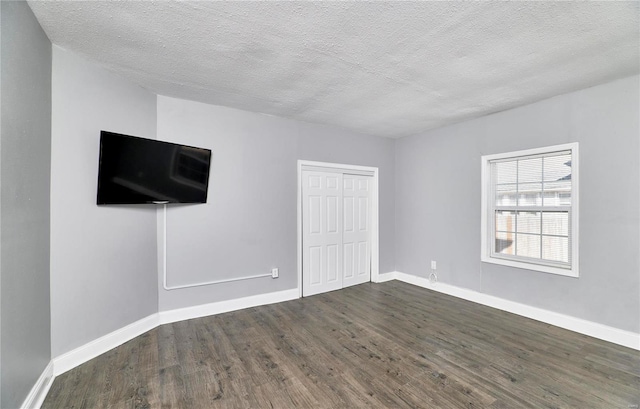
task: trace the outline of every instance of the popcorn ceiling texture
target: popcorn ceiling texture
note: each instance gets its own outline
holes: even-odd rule
[[[639,2],[110,2],[28,2],[52,42],[87,57],[161,95],[182,98],[312,122],[332,124],[366,134],[393,137],[405,136],[638,73],[640,63]]]

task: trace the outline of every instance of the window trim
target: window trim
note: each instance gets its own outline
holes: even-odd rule
[[[579,278],[579,163],[579,157],[578,142],[566,144],[481,156],[481,261],[483,262],[571,277]],[[493,219],[490,213],[493,208],[489,201],[491,188],[490,183],[490,162],[497,160],[506,160],[525,156],[540,155],[571,150],[571,166],[572,170],[571,177],[572,182],[571,191],[572,203],[569,209],[570,219],[570,238],[571,264],[570,268],[554,266],[548,262],[542,261],[540,263],[534,262],[515,260],[510,257],[493,257],[490,237],[494,237],[488,226]]]

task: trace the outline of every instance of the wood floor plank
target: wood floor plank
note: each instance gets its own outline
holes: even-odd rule
[[[522,317],[393,280],[383,284],[366,284],[302,299],[160,326],[56,378],[42,407],[46,409],[59,408],[328,408],[598,408],[628,408],[640,404],[640,352]]]

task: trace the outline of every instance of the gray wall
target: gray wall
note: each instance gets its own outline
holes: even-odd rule
[[[639,77],[635,76],[485,117],[450,126],[396,141],[396,263],[398,271],[424,277],[428,275],[430,259],[438,261],[439,281],[633,332],[640,333],[640,230],[640,174]],[[480,155],[567,143],[580,142],[580,275],[578,279],[484,263],[480,263]]]
[[[51,349],[54,357],[156,312],[158,307],[157,284],[156,222],[154,209],[150,206],[96,206],[96,196],[100,129],[146,137],[156,138],[156,96],[144,89],[121,78],[54,45],[53,52],[52,98],[51,207],[51,312],[52,338]]]
[[[0,255],[1,391],[0,407],[10,409],[20,406],[50,360],[49,237],[50,170],[51,146],[51,44],[36,20],[26,2],[0,2],[1,16],[1,81],[2,97],[0,130]]]
[[[1,297],[2,289],[2,273],[1,264],[2,260],[1,253],[2,243],[1,245],[2,235],[1,233],[2,229],[1,216],[0,219],[0,408],[2,405],[2,337],[2,319],[1,315],[2,295]],[[2,25],[2,7],[0,3],[0,181],[1,183],[2,171],[1,173],[2,162],[1,158],[2,146],[1,139],[2,141],[2,68]],[[0,215],[2,210],[1,201],[1,191],[0,194]]]
[[[161,311],[295,288],[297,284],[296,222],[297,160],[301,159],[374,166],[380,168],[380,272],[386,272],[394,270],[393,242],[394,194],[394,140],[360,135],[335,128],[308,124],[276,117],[160,96],[158,100],[158,139],[210,148],[213,153],[208,203],[204,205],[169,206],[167,226],[168,234],[168,285],[176,285],[269,273],[272,267],[280,268],[280,279],[265,278],[186,289],[166,291],[159,282]]]

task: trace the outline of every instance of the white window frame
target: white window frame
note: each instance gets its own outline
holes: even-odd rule
[[[566,144],[490,155],[481,156],[481,193],[482,197],[481,214],[481,261],[483,262],[536,271],[572,277],[579,277],[579,172],[578,160],[579,162],[578,142]],[[544,261],[538,263],[528,258],[523,261],[516,260],[519,256],[514,256],[509,259],[492,257],[492,240],[494,233],[494,204],[495,200],[491,192],[491,178],[490,165],[492,161],[508,159],[514,159],[520,157],[546,154],[571,150],[571,166],[572,170],[571,177],[572,182],[571,191],[570,226],[570,257],[571,263],[569,267],[558,267]]]

